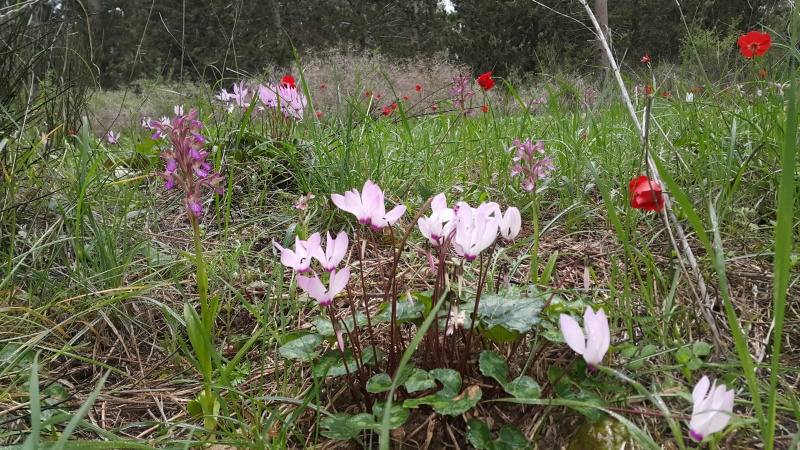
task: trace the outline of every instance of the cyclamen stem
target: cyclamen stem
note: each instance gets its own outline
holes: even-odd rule
[[[372,347],[377,346],[377,341],[374,334],[369,307],[369,298],[366,286],[363,263],[365,254],[365,241],[362,243],[360,228],[357,228],[357,242],[359,246],[359,273],[364,303],[365,313]],[[354,324],[355,322],[355,315],[354,317]]]

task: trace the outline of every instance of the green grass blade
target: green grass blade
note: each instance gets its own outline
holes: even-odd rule
[[[793,236],[793,225],[796,183],[795,176],[797,129],[798,125],[797,80],[794,59],[790,59],[790,71],[791,75],[785,133],[781,158],[781,173],[778,191],[777,222],[775,227],[774,242],[775,251],[773,272],[774,276],[774,336],[770,376],[770,388],[767,407],[767,420],[762,432],[765,448],[769,450],[773,448],[775,439],[778,389],[777,384],[780,372],[780,363],[783,327],[785,315]]]

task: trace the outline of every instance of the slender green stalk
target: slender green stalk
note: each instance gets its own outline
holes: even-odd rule
[[[539,239],[539,231],[538,208],[536,197],[536,188],[535,185],[532,192],[531,215],[533,227],[533,233],[534,241],[531,253],[531,280],[533,284],[538,284],[539,280],[539,266],[538,261]]]
[[[771,450],[774,446],[776,422],[778,388],[777,384],[779,376],[783,327],[785,315],[793,236],[793,222],[796,184],[795,175],[797,131],[798,124],[797,85],[797,77],[794,58],[790,58],[790,84],[783,151],[781,157],[781,172],[778,196],[777,223],[775,227],[774,245],[775,249],[774,264],[774,335],[770,377],[770,387],[767,408],[767,415],[765,427],[762,432],[766,450]],[[793,15],[793,29],[797,29],[797,11]]]

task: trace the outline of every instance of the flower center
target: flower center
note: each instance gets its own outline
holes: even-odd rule
[[[751,52],[756,52],[760,46],[760,45],[756,43],[752,43],[747,47],[749,48]]]

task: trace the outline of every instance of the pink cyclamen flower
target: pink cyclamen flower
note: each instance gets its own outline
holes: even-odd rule
[[[115,136],[114,131],[110,130],[109,130],[106,136],[106,139],[109,144],[115,145],[117,144],[120,137],[120,133],[118,131]]]
[[[690,437],[700,443],[706,436],[721,430],[726,426],[732,414],[734,402],[734,390],[727,390],[725,385],[716,386],[716,380],[713,386],[707,376],[703,376],[692,391],[692,395],[694,403],[690,425]]]
[[[587,307],[584,316],[584,324],[586,331],[586,337],[584,337],[584,332],[578,324],[577,321],[570,316],[565,314],[561,314],[559,319],[561,330],[566,341],[570,348],[582,356],[589,366],[591,368],[602,365],[602,360],[610,345],[610,333],[608,319],[602,307],[595,313],[591,307]]]
[[[381,189],[369,179],[365,183],[361,193],[357,190],[347,191],[344,195],[336,194],[332,194],[331,198],[336,206],[345,211],[355,215],[359,222],[364,225],[371,224],[373,229],[379,230],[386,226],[392,225],[406,212],[406,207],[402,205],[396,207],[387,213],[384,204],[385,197]]]
[[[333,271],[330,275],[329,284],[327,291],[325,286],[316,274],[314,278],[303,276],[298,276],[297,281],[298,286],[306,292],[322,306],[328,306],[332,304],[333,298],[345,288],[349,280],[350,272],[350,268],[345,268],[337,272]]]
[[[324,251],[321,247],[317,247],[312,255],[315,258],[320,262],[324,270],[328,272],[333,272],[344,257],[347,252],[349,241],[347,234],[343,231],[337,235],[336,239],[332,238],[329,231],[327,235],[326,247]]]
[[[452,220],[454,216],[453,210],[447,207],[445,194],[440,192],[433,200],[431,204],[432,214],[428,217],[422,216],[418,222],[418,226],[421,233],[430,243],[435,248],[440,247],[443,243],[453,226]]]
[[[292,268],[299,273],[304,273],[309,271],[311,266],[312,258],[319,250],[321,238],[320,233],[314,233],[305,241],[301,240],[297,236],[295,240],[295,250],[284,248],[277,243],[273,241],[273,245],[281,252],[281,262],[284,266]]]
[[[518,234],[521,228],[521,224],[522,224],[520,211],[515,207],[510,207],[502,217],[499,224],[500,232],[501,236],[506,240],[513,240]]]
[[[398,221],[401,216],[405,213],[407,209],[405,205],[398,205],[390,211],[386,212],[383,193],[381,191],[380,197],[378,202],[374,204],[371,210],[371,214],[370,221],[372,229],[376,230],[380,230],[388,226],[391,226]]]
[[[456,230],[454,241],[455,252],[470,262],[474,261],[481,252],[493,244],[496,239],[498,230],[498,219],[495,212],[500,210],[496,203],[483,204],[474,209],[463,201],[456,205],[458,209],[455,216]]]

